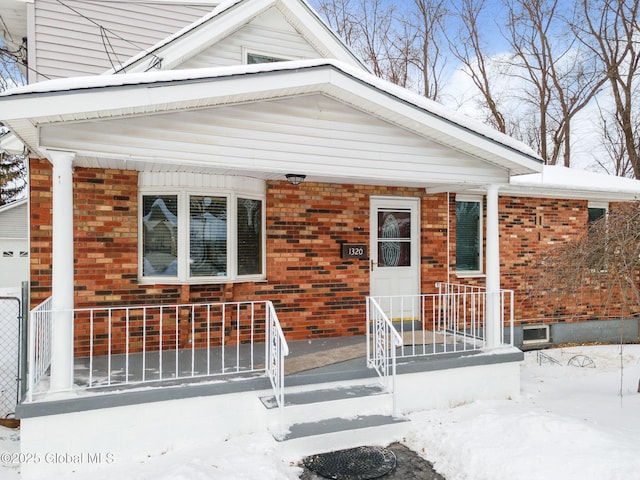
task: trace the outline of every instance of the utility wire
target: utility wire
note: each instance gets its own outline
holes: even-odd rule
[[[99,28],[104,49],[112,68],[115,70],[114,62],[111,57],[111,53],[115,58],[116,63],[122,68],[122,64],[117,57],[117,54],[110,41],[107,34],[109,34],[116,38],[117,38],[141,51],[146,49],[145,48],[125,38],[100,24],[98,22],[60,0],[55,0],[60,4],[82,18]],[[153,54],[150,54],[158,61],[162,60],[160,58]]]

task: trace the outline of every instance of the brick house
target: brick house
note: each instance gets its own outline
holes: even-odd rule
[[[577,330],[575,319],[600,322],[601,298],[562,313],[531,302],[526,286],[537,253],[552,243],[567,241],[587,230],[589,210],[603,212],[613,203],[635,200],[640,193],[637,181],[586,174],[545,166],[530,147],[412,93],[376,78],[302,0],[250,0],[225,2],[214,8],[205,2],[169,2],[152,10],[159,20],[151,27],[145,20],[150,13],[146,4],[133,1],[118,14],[134,27],[139,51],[131,51],[131,42],[120,46],[128,61],[94,53],[101,49],[95,31],[51,36],[46,27],[57,22],[109,21],[89,4],[82,18],[53,1],[39,0],[22,12],[23,2],[3,0],[13,7],[15,33],[25,17],[37,27],[28,41],[29,84],[0,96],[0,119],[29,148],[31,307],[48,301],[53,320],[50,391],[73,391],[75,358],[162,350],[210,346],[210,330],[192,305],[271,302],[287,341],[363,336],[367,331],[370,298],[438,296],[438,283],[481,287],[482,344],[488,351],[501,347],[506,326],[519,346],[526,337],[522,326],[546,330],[540,341],[587,338],[593,329]],[[255,330],[244,325],[218,326],[215,345],[269,340],[266,321]],[[505,325],[504,304],[491,298],[512,289],[515,325]],[[415,321],[413,300],[387,317],[395,321]],[[147,317],[139,311],[168,305],[177,312],[169,322],[161,309]],[[629,335],[637,337],[637,324],[629,323]],[[45,414],[37,413],[32,431]],[[117,307],[126,313],[113,320]]]

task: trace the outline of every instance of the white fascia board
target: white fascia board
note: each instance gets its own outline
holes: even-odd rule
[[[494,164],[512,172],[527,173],[540,171],[543,167],[528,151],[528,147],[506,136],[452,112],[445,111],[443,107],[390,84],[341,62],[326,60],[307,60],[261,65],[89,77],[48,81],[15,89],[0,97],[0,119],[10,124],[13,119],[30,119],[34,124],[88,119],[150,114],[159,112],[279,98],[310,93],[324,93],[370,114]]]
[[[144,72],[148,67],[148,60],[152,60],[158,56],[161,60],[160,70],[171,70],[196,54],[225,38],[275,4],[274,0],[255,0],[239,8],[236,3],[215,16],[216,10],[212,14],[197,21],[171,36],[163,40],[151,48],[135,57],[118,70],[133,73]],[[115,73],[111,71],[107,73]]]
[[[114,117],[133,114],[147,114],[175,110],[293,96],[308,91],[317,91],[316,86],[329,81],[329,69],[304,69],[288,75],[272,72],[279,77],[277,82],[258,82],[253,74],[185,79],[181,81],[138,83],[85,88],[77,90],[62,90],[50,92],[35,92],[25,95],[0,97],[0,119],[9,123],[14,119],[32,118],[37,123],[48,123],[49,118],[59,120],[68,117],[67,121]]]
[[[270,8],[276,6],[289,21],[294,23],[308,41],[318,50],[326,53],[331,57],[345,62],[369,72],[368,68],[329,28],[326,24],[304,0],[257,0],[239,5],[237,1],[226,6],[221,5],[221,10],[216,10],[132,58],[117,70],[129,73],[143,72],[147,70],[150,62],[157,58],[161,59],[160,70],[170,70],[230,35]],[[106,74],[113,74],[115,70],[109,70]]]
[[[374,115],[378,109],[378,116],[389,121],[389,117],[379,113],[381,109],[397,113],[400,119],[395,123],[421,135],[433,138],[455,149],[471,154],[468,147],[472,146],[500,159],[504,159],[500,166],[510,169],[509,164],[515,164],[521,167],[524,172],[537,172],[542,170],[542,164],[525,154],[469,128],[432,113],[386,91],[375,89],[356,78],[351,77],[341,72],[333,70],[331,84],[340,88],[347,95],[343,100],[350,101],[358,108],[367,110]],[[359,96],[359,100],[356,104],[353,98],[349,98],[350,95]],[[434,130],[440,134],[434,138]],[[483,157],[486,162],[489,157]]]
[[[545,165],[541,173],[512,177],[509,185],[504,188],[504,192],[518,196],[555,197],[601,201],[630,201],[640,199],[640,180],[614,176],[602,173],[586,171],[580,169],[554,165]]]
[[[303,30],[303,36],[319,51],[326,51],[331,58],[347,63],[368,73],[372,73],[370,69],[351,49],[341,38],[336,35],[333,31],[309,4],[304,0],[281,0],[277,3],[280,9],[286,6],[287,10],[292,13],[299,24],[295,26]],[[285,17],[292,21],[287,15],[285,12]],[[317,25],[320,28],[312,28]]]

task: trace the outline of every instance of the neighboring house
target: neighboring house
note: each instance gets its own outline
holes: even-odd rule
[[[0,0],[0,5],[13,7],[13,38],[26,32],[31,84],[0,95],[0,119],[30,151],[31,306],[50,299],[54,325],[50,392],[73,390],[75,356],[188,349],[210,346],[209,311],[194,313],[196,303],[223,302],[240,317],[239,303],[271,301],[287,341],[363,335],[373,323],[370,297],[377,297],[390,320],[409,324],[419,318],[421,293],[446,302],[458,294],[438,295],[437,283],[479,285],[464,308],[487,317],[473,335],[485,350],[497,351],[503,344],[507,289],[514,289],[516,343],[522,343],[522,325],[559,324],[552,337],[587,337],[562,331],[565,318],[549,316],[543,305],[531,304],[525,284],[537,254],[552,243],[567,240],[587,230],[590,209],[606,210],[610,203],[637,199],[640,185],[635,181],[598,176],[582,184],[573,171],[543,166],[540,157],[526,145],[411,92],[376,78],[322,21],[304,0],[249,0],[224,2],[212,10],[202,2],[75,2],[73,11],[60,2]],[[437,378],[439,402],[417,404],[425,393],[415,394],[404,410],[481,398],[481,392],[507,396],[518,391],[517,359],[511,358],[498,373],[459,369]],[[75,416],[70,423],[99,421],[85,411],[106,408],[117,417],[113,395],[98,407],[58,405],[53,392],[36,414],[39,402],[24,405],[24,437],[44,443],[36,428],[69,428],[63,413]],[[217,326],[216,345],[274,339],[264,324],[256,331],[252,325]],[[602,300],[594,297],[593,304],[560,312],[574,319],[603,310]],[[183,407],[158,402],[163,420],[177,407],[185,428],[176,438],[191,438]],[[431,332],[434,345],[456,328],[449,317],[441,330]],[[138,411],[118,418],[124,422],[144,421]],[[157,305],[173,305],[174,317],[166,319]],[[116,35],[106,52],[99,34]],[[447,312],[454,304],[434,303],[433,311]],[[113,308],[146,305],[120,314]],[[242,422],[261,424],[251,415],[243,415]],[[442,385],[453,379],[459,383],[450,391]],[[121,371],[130,376],[128,361]],[[108,379],[116,369],[109,363]]]
[[[27,200],[23,199],[0,206],[0,288],[10,288],[18,290],[23,282],[29,280],[29,216]]]

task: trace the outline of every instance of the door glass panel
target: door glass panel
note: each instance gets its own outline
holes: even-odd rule
[[[402,267],[411,266],[411,215],[409,210],[379,210],[377,231],[378,237],[377,248],[378,252],[378,267]]]

